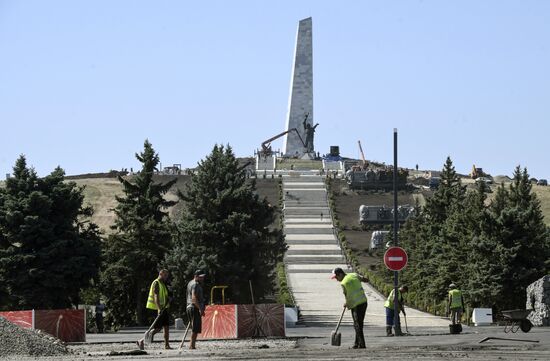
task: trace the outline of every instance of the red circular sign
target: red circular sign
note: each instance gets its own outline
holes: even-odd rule
[[[400,247],[391,247],[384,253],[384,263],[389,270],[395,271],[399,271],[403,269],[407,264],[408,256],[404,249]]]

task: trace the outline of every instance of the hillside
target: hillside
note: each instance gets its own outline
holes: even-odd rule
[[[380,252],[373,252],[369,250],[370,241],[373,231],[378,230],[389,230],[391,226],[370,226],[365,229],[361,228],[359,222],[359,208],[361,205],[378,206],[385,205],[392,208],[393,202],[393,193],[380,191],[362,191],[358,192],[349,190],[345,181],[341,180],[334,180],[332,184],[331,192],[334,199],[335,212],[340,228],[344,233],[350,248],[356,256],[358,260],[364,267],[371,268],[381,265],[382,259]],[[398,194],[398,201],[399,205],[424,205],[427,198],[431,196],[432,192],[428,190],[420,190],[413,192],[400,191]]]
[[[94,208],[94,214],[92,217],[92,221],[97,224],[104,233],[108,234],[113,231],[109,228],[114,222],[114,214],[112,210],[117,204],[115,196],[122,194],[122,188],[120,182],[115,178],[88,178],[82,179],[71,180],[84,187],[85,202]],[[279,208],[278,199],[278,181],[275,179],[257,179],[257,192],[260,197],[264,197],[277,209]],[[167,194],[166,198],[170,200],[178,200],[177,194],[178,189],[183,191],[186,183],[190,181],[190,176],[185,175],[177,176],[166,176],[155,176],[155,180],[165,182],[177,177],[177,181]],[[168,210],[171,217],[176,217],[183,207],[183,203],[179,203]]]
[[[339,180],[332,181],[331,195],[334,200],[334,208],[339,227],[345,236],[348,246],[362,266],[372,270],[376,268],[383,269],[382,260],[383,250],[373,251],[369,249],[372,233],[376,230],[390,230],[392,226],[370,226],[363,230],[359,223],[359,206],[364,205],[376,206],[385,205],[392,208],[393,202],[393,192],[372,191],[368,192],[362,191],[358,192],[350,190],[345,181]],[[427,189],[420,189],[412,192],[399,191],[398,196],[398,205],[413,205],[417,202],[422,206],[426,201],[433,193]],[[541,207],[545,218],[546,224],[550,226],[550,187],[533,185],[533,190],[541,202]],[[462,182],[466,185],[468,190],[473,190],[475,186],[474,180],[463,177]],[[489,194],[488,201],[495,195],[498,184],[489,186],[493,192]]]

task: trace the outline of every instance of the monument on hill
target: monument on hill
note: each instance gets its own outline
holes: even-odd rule
[[[286,125],[286,131],[290,131],[284,136],[283,149],[283,155],[288,157],[309,158],[313,158],[315,153],[313,140],[315,129],[318,124],[314,125],[313,110],[313,79],[312,48],[312,17],[299,21],[296,42],[292,72],[288,111]],[[294,127],[298,132],[291,131]]]

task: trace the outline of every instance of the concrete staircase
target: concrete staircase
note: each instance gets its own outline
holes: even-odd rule
[[[296,302],[300,308],[301,316],[299,321],[309,326],[319,326],[324,325],[335,327],[342,310],[344,302],[344,296],[339,282],[330,278],[332,269],[339,266],[347,272],[351,271],[346,262],[333,230],[332,218],[329,209],[324,178],[313,171],[294,171],[282,175],[284,207],[284,233],[289,247],[285,259],[288,280]],[[379,293],[368,283],[362,283],[368,299],[367,316],[365,322],[367,327],[376,326],[382,328],[385,324],[384,296]],[[438,327],[447,328],[448,320],[416,310],[408,308],[409,327]],[[350,312],[346,311],[343,321],[344,325],[353,323]]]
[[[336,266],[348,271],[348,267],[336,237],[328,204],[326,187],[324,181],[324,177],[309,172],[295,173],[289,176],[283,177],[284,221],[284,230],[286,241],[289,247],[285,257],[285,262],[289,282],[293,292],[295,300],[301,311],[301,321],[307,324],[336,323],[341,313],[344,300],[341,287],[336,280],[330,279],[331,272]],[[348,311],[343,322],[348,323],[352,322]]]

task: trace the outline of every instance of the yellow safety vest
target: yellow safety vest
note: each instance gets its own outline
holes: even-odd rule
[[[384,306],[385,308],[394,309],[394,288],[390,293],[384,304]],[[403,300],[399,290],[397,292],[399,303],[402,304]]]
[[[451,299],[449,308],[453,309],[457,308],[461,308],[463,307],[462,300],[462,295],[461,291],[457,289],[454,289],[449,291],[449,295]]]
[[[354,273],[349,273],[342,279],[341,284],[345,290],[346,304],[347,308],[351,309],[356,307],[361,304],[367,302],[367,298],[362,287],[361,281],[358,276]]]
[[[156,282],[158,282],[159,288],[159,303],[161,308],[165,308],[167,303],[168,293],[167,289],[163,282],[159,279],[157,278],[151,284],[147,302],[146,307],[147,309],[158,310],[158,309],[154,301],[154,287]]]

